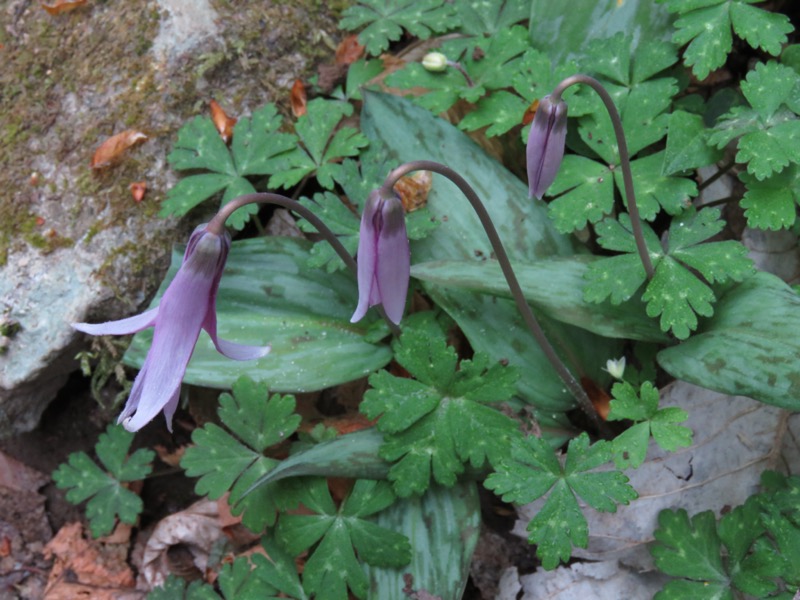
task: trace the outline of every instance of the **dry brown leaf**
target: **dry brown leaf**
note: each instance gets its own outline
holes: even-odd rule
[[[90,164],[91,168],[98,169],[114,164],[120,159],[124,152],[133,146],[148,139],[147,135],[139,131],[133,130],[126,130],[105,140],[96,150]]]
[[[590,378],[583,375],[580,379],[581,386],[584,390],[591,401],[594,408],[599,416],[603,421],[607,420],[608,415],[610,411],[610,405],[611,397]]]
[[[86,538],[81,524],[76,522],[65,525],[45,547],[43,553],[46,558],[54,561],[45,592],[44,600],[63,600],[79,598],[90,598],[99,600],[119,598],[121,593],[130,592],[134,585],[133,573],[126,562],[127,544],[107,544]]]
[[[365,47],[358,42],[358,34],[353,34],[345,37],[339,44],[336,50],[335,57],[335,63],[338,64],[349,65],[357,61],[364,53]]]
[[[400,198],[404,208],[407,213],[423,208],[427,204],[428,195],[432,186],[432,173],[429,171],[417,171],[412,174],[402,177],[396,182],[393,188]]]
[[[233,135],[233,129],[237,122],[237,119],[228,115],[216,101],[212,99],[210,102],[210,108],[212,120],[224,142],[229,143]]]
[[[172,546],[186,547],[190,553],[194,566],[201,573],[205,573],[212,547],[224,534],[221,527],[217,502],[205,499],[193,504],[186,509],[162,519],[155,527],[145,546],[142,562],[141,575],[144,580],[144,587],[149,590],[163,584],[167,576],[171,573],[169,551]]]
[[[0,453],[0,487],[6,487],[16,491],[35,492],[49,481],[46,476],[11,457],[1,452]]]
[[[300,79],[296,79],[292,87],[290,95],[290,100],[292,112],[295,117],[299,117],[306,114],[307,106],[307,96],[305,87],[303,83]]]
[[[525,111],[522,117],[522,125],[527,125],[532,123],[539,105],[539,100],[537,99],[532,102]]]
[[[43,3],[40,5],[51,15],[57,15],[74,10],[86,4],[88,0],[57,0],[52,4],[48,5]]]
[[[143,182],[134,182],[129,185],[129,189],[135,202],[139,203],[142,201],[146,192],[147,188],[146,182],[142,181]]]
[[[182,446],[173,451],[169,451],[165,446],[158,444],[154,446],[154,448],[160,460],[171,467],[178,467],[186,449],[186,446]]]

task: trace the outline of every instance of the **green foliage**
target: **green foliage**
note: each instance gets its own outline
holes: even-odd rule
[[[720,119],[708,141],[721,148],[733,139],[738,138],[736,161],[747,164],[748,172],[760,181],[782,171],[787,165],[800,163],[800,151],[796,147],[800,138],[800,120],[796,117],[800,111],[800,76],[793,69],[773,61],[759,64],[747,76],[746,81],[742,82],[741,90],[751,107],[735,107]]]
[[[684,52],[684,62],[691,67],[695,76],[701,80],[706,78],[710,72],[722,66],[732,48],[732,31],[751,46],[774,56],[779,54],[793,28],[787,16],[751,6],[761,0],[673,0],[657,0],[666,3],[669,11],[680,16],[674,23],[677,30],[671,39],[680,46],[689,43]]]
[[[687,419],[688,415],[683,409],[676,407],[659,408],[659,390],[651,383],[646,381],[642,384],[638,393],[631,383],[621,382],[612,387],[612,400],[610,404],[611,409],[607,419],[611,421],[620,420],[632,420],[634,424],[613,440],[615,466],[621,469],[637,468],[645,461],[650,435],[666,451],[674,451],[681,447],[691,446],[692,440],[692,430],[679,424]]]
[[[741,84],[742,92],[750,106],[736,106],[721,117],[707,140],[721,149],[736,138],[737,146],[736,161],[747,164],[747,172],[739,175],[747,188],[742,204],[749,226],[768,229],[789,228],[795,223],[796,204],[800,198],[796,181],[800,156],[800,75],[790,67],[772,61],[758,64]]]
[[[118,425],[110,425],[104,433],[100,435],[95,451],[102,468],[84,452],[71,453],[66,464],[61,465],[52,475],[57,487],[67,490],[66,499],[75,505],[88,499],[86,515],[89,520],[92,536],[99,537],[111,533],[117,518],[123,523],[134,524],[143,507],[141,498],[125,487],[124,483],[144,479],[151,471],[154,452],[141,448],[128,457],[133,435]]]
[[[722,158],[722,151],[714,148],[709,145],[708,139],[711,133],[705,126],[703,119],[700,115],[681,110],[675,110],[670,115],[666,146],[662,168],[662,175],[671,175],[686,170],[702,167],[713,164]]]
[[[632,39],[619,34],[611,38],[592,42],[580,67],[595,74],[606,86],[618,109],[623,122],[629,153],[633,156],[664,138],[670,119],[667,109],[678,89],[676,80],[670,77],[655,77],[677,61],[674,47],[666,42],[651,41],[642,43],[635,54],[631,55]],[[594,92],[583,85],[569,105],[570,116],[578,116],[578,132],[580,140],[572,143],[584,153],[596,154],[601,161],[579,155],[567,155],[549,194],[557,197],[549,206],[549,214],[559,231],[567,233],[599,221],[613,210],[615,201],[615,187],[626,201],[617,141],[610,118]],[[664,151],[636,158],[631,164],[634,187],[641,216],[652,221],[662,209],[672,215],[679,214],[689,203],[689,198],[698,194],[694,180],[672,176],[675,171],[665,172],[663,166],[667,157]]]
[[[269,181],[270,187],[281,187],[288,188],[298,183],[305,177],[314,173],[320,185],[328,190],[334,186],[333,177],[340,167],[339,163],[343,157],[357,156],[361,148],[368,145],[368,139],[352,127],[337,127],[344,116],[349,115],[352,111],[352,106],[345,103],[317,98],[307,103],[307,113],[299,117],[295,126],[295,131],[299,137],[301,144],[284,153],[276,160],[277,172]]]
[[[528,525],[529,543],[537,545],[537,555],[546,569],[553,569],[562,561],[570,559],[572,545],[584,548],[588,545],[588,525],[578,503],[577,495],[595,510],[615,513],[617,504],[627,504],[638,497],[625,475],[616,470],[594,471],[612,460],[612,443],[605,441],[599,441],[591,445],[585,432],[569,442],[564,465],[560,462],[553,450],[543,439],[533,436],[513,441],[510,459],[504,459],[487,479],[485,485],[505,501],[526,504],[534,501],[550,491],[549,495],[541,509]]]
[[[227,147],[210,118],[206,117],[197,117],[190,121],[179,130],[177,142],[166,159],[174,170],[200,170],[208,172],[189,175],[182,179],[170,190],[162,204],[160,216],[183,216],[200,203],[225,189],[221,206],[240,195],[257,192],[247,177],[254,176],[274,175],[283,168],[283,164],[275,158],[295,148],[298,139],[293,135],[279,132],[282,121],[274,104],[269,103],[253,113],[252,117],[240,119],[234,128],[231,148]],[[236,229],[242,229],[250,216],[257,211],[257,205],[249,205],[236,210],[227,223]]]
[[[716,297],[709,284],[731,280],[740,281],[752,272],[752,262],[747,256],[746,248],[738,242],[728,241],[700,243],[720,232],[724,226],[718,209],[708,208],[697,212],[691,209],[673,220],[670,226],[667,249],[663,248],[655,234],[647,225],[643,226],[646,245],[655,269],[654,277],[647,285],[642,298],[647,304],[647,315],[659,318],[662,331],[670,331],[680,339],[685,339],[698,325],[697,316],[711,316]],[[619,221],[608,219],[597,225],[600,245],[606,249],[626,253],[595,262],[590,265],[586,275],[588,282],[584,292],[587,301],[602,302],[608,297],[615,305],[628,300],[647,278],[637,253],[628,215],[621,215]]]
[[[359,561],[375,566],[400,568],[408,564],[411,558],[411,545],[405,536],[377,525],[368,518],[390,506],[396,500],[389,483],[370,480],[358,480],[340,507],[336,507],[324,478],[303,481],[302,489],[298,491],[298,500],[316,514],[281,514],[275,534],[277,539],[292,557],[312,547],[303,572],[303,586],[305,593],[320,600],[326,599],[337,600],[347,598],[347,589],[351,590],[358,598],[365,598],[369,587],[367,577]]]
[[[254,531],[260,531],[266,526],[274,523],[277,509],[285,499],[281,492],[281,482],[263,486],[245,496],[243,495],[257,479],[277,466],[280,461],[263,455],[266,449],[284,441],[295,431],[301,420],[299,415],[294,414],[295,402],[292,396],[268,395],[267,385],[256,383],[243,376],[233,384],[233,395],[221,394],[218,415],[228,431],[212,423],[194,431],[192,437],[194,445],[188,448],[180,463],[190,477],[200,477],[195,487],[197,493],[215,500],[230,490],[229,502],[235,515],[244,513],[241,522]]]
[[[379,417],[377,428],[385,434],[385,442],[380,451],[382,457],[394,463],[388,473],[396,492],[403,497],[424,492],[432,479],[445,486],[453,486],[467,462],[478,469],[488,463],[494,466],[508,453],[510,441],[518,434],[515,421],[488,405],[507,400],[514,394],[517,372],[513,369],[490,363],[486,355],[478,353],[472,359],[459,362],[455,350],[447,345],[442,331],[430,320],[417,319],[414,324],[408,323],[394,348],[396,361],[416,379],[400,378],[382,370],[374,374],[369,379],[372,388],[366,394],[361,406],[362,412],[371,419]]]
[[[340,168],[333,175],[336,182],[343,189],[345,196],[344,200],[331,192],[318,193],[311,199],[304,197],[299,201],[311,210],[328,225],[351,255],[355,255],[357,251],[361,208],[371,191],[381,186],[385,178],[396,164],[388,161],[385,157],[385,150],[375,149],[380,143],[371,143],[370,148],[361,153],[358,160],[348,159],[342,162]],[[429,209],[423,208],[406,214],[407,233],[410,240],[424,239],[438,225],[431,217]],[[314,268],[324,267],[328,273],[344,268],[344,264],[327,241],[321,240],[312,249],[308,266]],[[300,220],[299,225],[304,232],[316,232],[312,224],[305,220]]]
[[[775,473],[765,473],[762,479],[763,492],[749,498],[745,504],[734,509],[717,521],[711,511],[702,512],[690,518],[684,509],[659,513],[659,527],[655,533],[656,542],[650,547],[657,569],[678,579],[671,580],[654,598],[658,600],[669,600],[689,597],[701,599],[733,598],[745,593],[748,597],[764,598],[771,597],[791,598],[800,583],[800,518],[797,501],[800,497],[800,477],[783,477]]]
[[[378,55],[389,47],[390,42],[399,40],[404,30],[421,39],[427,39],[433,33],[441,33],[454,27],[458,23],[451,4],[438,0],[359,0],[359,3],[346,9],[338,26],[346,30],[354,30],[364,27],[359,36],[359,42],[364,45],[369,55]]]

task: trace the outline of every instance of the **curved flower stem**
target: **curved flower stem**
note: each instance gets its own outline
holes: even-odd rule
[[[353,275],[357,276],[357,266],[356,262],[328,226],[310,210],[297,201],[279,194],[263,192],[243,195],[235,198],[223,206],[207,225],[207,230],[220,236],[224,230],[225,223],[234,211],[243,206],[251,203],[270,204],[280,206],[300,215],[313,225],[332,247]],[[400,330],[385,314],[382,307],[378,306],[378,311],[391,330],[392,334],[396,336],[400,334]]]
[[[565,79],[557,85],[551,95],[554,102],[558,101],[565,90],[570,86],[583,83],[592,88],[600,97],[611,119],[617,142],[623,176],[627,205],[631,220],[632,228],[638,253],[648,279],[653,279],[654,270],[644,238],[633,186],[630,158],[620,116],[609,93],[596,79],[582,74],[577,74]]]
[[[392,193],[393,185],[403,176],[413,171],[422,170],[432,171],[446,177],[455,184],[466,197],[475,211],[488,237],[496,258],[499,263],[517,307],[526,325],[544,352],[550,363],[584,412],[589,416],[601,430],[603,425],[600,421],[591,401],[582,387],[559,357],[547,338],[542,328],[529,306],[525,298],[498,233],[484,205],[477,194],[464,178],[445,165],[431,161],[422,160],[406,163],[395,169],[388,175],[380,190],[384,194]]]

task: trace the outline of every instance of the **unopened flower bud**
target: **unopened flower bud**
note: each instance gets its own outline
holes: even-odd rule
[[[567,123],[567,105],[562,99],[555,103],[546,95],[540,102],[530,129],[526,150],[527,168],[530,195],[541,199],[545,192],[555,179],[564,154]]]
[[[431,72],[444,72],[447,68],[448,64],[448,60],[446,56],[439,52],[430,52],[423,57],[422,62],[422,66],[427,70]]]

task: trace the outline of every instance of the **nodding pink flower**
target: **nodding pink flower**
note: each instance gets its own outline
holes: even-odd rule
[[[181,266],[156,307],[134,317],[98,324],[76,323],[72,326],[79,331],[94,335],[125,335],[153,326],[154,330],[152,344],[143,365],[134,382],[129,398],[118,420],[128,431],[137,431],[163,410],[168,429],[172,431],[172,419],[178,404],[181,383],[201,330],[205,328],[219,353],[236,360],[251,360],[265,356],[271,347],[244,346],[217,338],[216,315],[216,296],[230,246],[230,237],[226,232],[221,235],[208,231],[205,224],[195,229],[189,240]]]
[[[554,104],[549,95],[541,100],[535,114],[530,130],[527,143],[526,154],[530,196],[540,199],[555,179],[564,155],[567,126],[567,104],[560,99]]]
[[[350,322],[360,321],[371,306],[382,304],[387,317],[397,325],[400,321],[404,311],[410,276],[410,252],[403,207],[399,198],[394,195],[386,198],[377,190],[370,194],[363,211],[360,229],[357,256],[359,299],[357,307]]]

